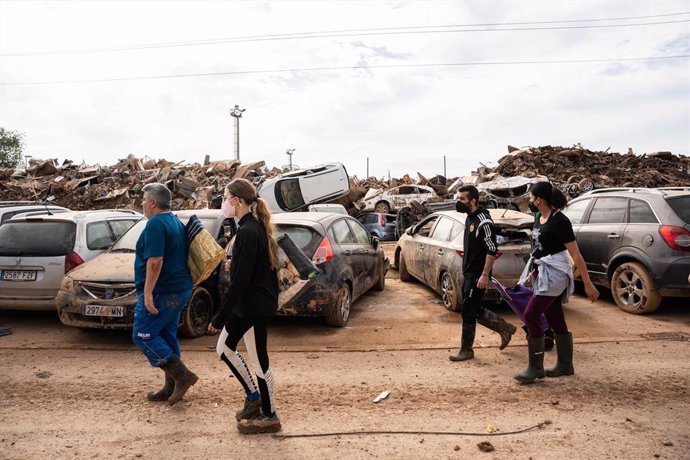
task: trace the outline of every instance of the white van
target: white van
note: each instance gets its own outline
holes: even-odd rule
[[[309,205],[331,201],[345,195],[349,192],[349,178],[344,165],[337,163],[316,166],[312,168],[289,172],[267,180],[261,185],[257,194],[268,202],[269,207],[273,213],[301,211],[306,211]]]

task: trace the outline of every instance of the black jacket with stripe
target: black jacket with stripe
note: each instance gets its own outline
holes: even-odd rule
[[[495,256],[497,252],[496,236],[493,228],[493,222],[491,217],[489,211],[480,206],[474,213],[468,214],[465,222],[464,243],[463,274],[464,278],[471,278],[478,279],[482,273],[487,255]]]

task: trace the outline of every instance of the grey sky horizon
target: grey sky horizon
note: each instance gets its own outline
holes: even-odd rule
[[[338,1],[232,2],[151,1],[133,2],[25,2],[0,0],[0,127],[26,133],[26,154],[39,158],[67,158],[92,164],[112,164],[128,155],[201,163],[207,153],[214,160],[233,158],[233,120],[229,112],[236,103],[246,110],[240,122],[240,155],[243,162],[265,160],[268,166],[283,166],[289,161],[285,150],[295,148],[293,162],[303,167],[335,161],[344,163],[352,176],[365,177],[368,156],[371,176],[382,177],[421,173],[429,177],[442,172],[445,154],[449,177],[468,174],[482,163],[494,163],[507,152],[506,146],[572,145],[578,143],[592,150],[642,153],[664,150],[686,155],[690,152],[690,7],[689,1],[613,2]]]

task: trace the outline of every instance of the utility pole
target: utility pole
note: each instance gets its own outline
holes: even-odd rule
[[[368,179],[370,177],[369,174],[369,157],[367,157],[366,162],[366,178]]]
[[[444,178],[448,179],[447,178],[446,161],[446,157],[444,154],[443,158],[444,172]]]
[[[239,105],[235,105],[234,109],[230,109],[230,115],[235,118],[234,128],[235,142],[235,157],[238,161],[240,158],[240,151],[239,128],[239,120],[242,116],[242,113],[247,109],[240,109]]]
[[[292,149],[288,149],[287,148],[286,153],[289,157],[289,163],[288,167],[291,172],[292,170],[292,156],[294,153],[295,149],[293,147]]]

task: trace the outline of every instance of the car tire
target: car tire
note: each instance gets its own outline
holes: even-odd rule
[[[441,296],[443,303],[446,309],[456,312],[461,310],[460,302],[458,302],[458,291],[455,282],[449,272],[445,271],[442,275],[440,284],[442,293]]]
[[[326,317],[326,324],[333,327],[344,327],[347,323],[349,318],[351,307],[352,298],[349,286],[347,284],[343,284],[338,292],[336,303]]]
[[[391,209],[389,204],[385,201],[381,201],[377,202],[374,208],[375,211],[381,213],[386,214],[390,213]]]
[[[385,264],[382,261],[379,276],[377,282],[372,288],[376,291],[382,291],[385,289],[385,285],[386,271],[384,268]]]
[[[407,282],[411,281],[411,276],[408,271],[406,267],[406,265],[405,260],[401,252],[399,256],[398,264],[399,278],[402,282]]]
[[[613,274],[611,282],[611,289],[612,295],[617,305],[623,310],[629,313],[636,314],[644,314],[649,313],[657,309],[661,302],[662,298],[657,289],[653,280],[647,271],[641,264],[634,262],[628,262],[622,264],[616,268]]]
[[[196,287],[190,300],[182,313],[181,322],[179,329],[180,334],[184,337],[193,338],[205,335],[209,324],[212,320],[214,303],[211,295],[207,289],[203,287]]]

